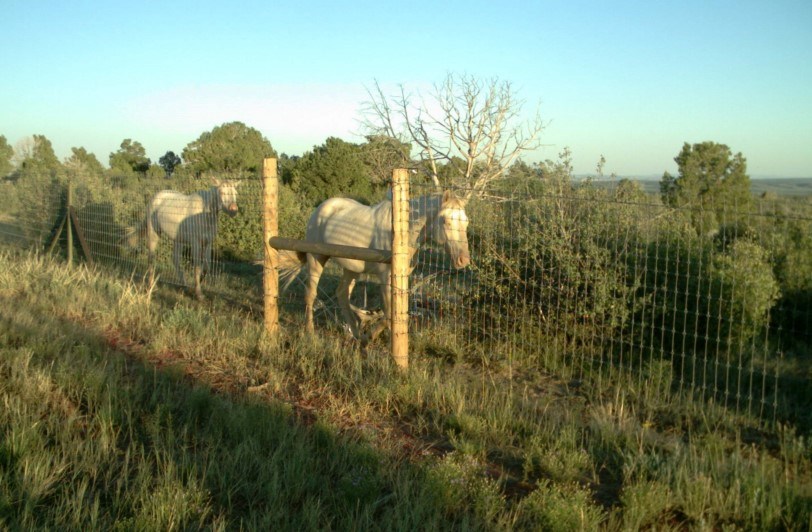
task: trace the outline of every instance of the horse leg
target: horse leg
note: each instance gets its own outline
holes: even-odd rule
[[[307,254],[307,277],[305,289],[305,303],[306,331],[311,334],[314,333],[314,323],[313,310],[314,304],[317,294],[318,283],[325,264],[329,258],[325,256]]]
[[[147,232],[146,236],[147,240],[148,258],[149,284],[150,287],[154,286],[155,282],[155,258],[159,241],[159,234],[153,229],[151,224],[148,221],[147,226]]]
[[[382,312],[380,309],[372,311],[364,308],[357,307],[351,303],[349,303],[349,307],[351,310],[357,317],[362,328],[367,322],[377,320],[382,316]],[[349,297],[350,299],[356,283],[354,279],[349,288]]]
[[[210,270],[211,264],[212,248],[212,244],[211,240],[207,240],[204,247],[202,259],[203,263],[202,271],[201,276],[201,283],[208,274]]]
[[[387,271],[380,274],[381,288],[384,311],[384,319],[375,324],[373,328],[361,338],[362,347],[365,347],[377,337],[384,329],[389,327],[391,322],[391,294],[390,273]]]
[[[337,290],[337,297],[344,321],[350,327],[353,337],[357,339],[360,338],[360,319],[351,307],[350,302],[351,293],[359,274],[345,269]]]
[[[194,293],[197,300],[202,301],[203,297],[201,286],[203,256],[202,258],[203,249],[198,241],[192,245],[192,256],[194,267]]]
[[[202,273],[200,264],[195,264],[194,269],[194,293],[197,300],[202,301],[204,300],[201,287],[201,277]]]
[[[183,246],[180,242],[176,240],[173,246],[173,263],[175,268],[176,276],[181,286],[186,286],[185,280],[183,272],[181,265],[181,261],[183,250]]]

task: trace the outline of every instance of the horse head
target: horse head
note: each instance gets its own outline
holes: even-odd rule
[[[452,260],[453,265],[457,270],[466,267],[470,262],[470,257],[467,236],[468,219],[464,209],[466,200],[454,197],[448,189],[443,194],[439,211],[433,225],[432,237],[435,242],[444,246]]]
[[[230,181],[221,181],[215,178],[213,179],[213,183],[217,190],[218,207],[233,217],[238,213],[237,198],[237,188],[240,182]]]

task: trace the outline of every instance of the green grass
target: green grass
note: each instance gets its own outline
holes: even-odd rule
[[[549,340],[542,355],[514,351],[485,364],[486,353],[469,353],[466,343],[441,325],[419,329],[412,337],[413,353],[409,372],[398,373],[381,343],[362,353],[333,326],[314,340],[300,335],[302,316],[283,313],[284,334],[277,342],[266,338],[255,308],[234,298],[211,297],[201,304],[169,287],[150,290],[137,283],[35,257],[0,253],[0,520],[0,529],[180,530],[185,529],[507,529],[588,530],[690,529],[807,530],[812,526],[812,447],[792,426],[765,427],[756,420],[668,389],[671,368],[653,363],[635,378],[603,369],[575,370],[572,365],[584,363]]]

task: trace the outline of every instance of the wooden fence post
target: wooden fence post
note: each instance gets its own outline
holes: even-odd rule
[[[409,268],[410,264],[409,241],[409,175],[407,169],[397,169],[393,171],[392,190],[393,235],[391,269],[391,349],[394,360],[399,368],[404,369],[408,367],[408,324]]]
[[[265,158],[263,162],[262,182],[263,186],[263,208],[264,258],[263,281],[264,321],[266,330],[273,339],[277,336],[279,327],[278,318],[278,251],[269,244],[270,238],[278,236],[278,191],[277,158]]]
[[[94,263],[91,250],[88,244],[81,226],[80,221],[75,209],[70,205],[68,211],[68,217],[72,223],[72,227],[75,231],[86,260],[88,264],[92,266]]]

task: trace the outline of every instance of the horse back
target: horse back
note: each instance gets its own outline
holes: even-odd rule
[[[322,203],[312,214],[307,227],[307,241],[362,247],[370,247],[373,243],[378,246],[383,245],[379,242],[381,235],[391,234],[392,229],[391,220],[391,204],[367,206],[349,198],[331,198]]]
[[[148,217],[149,224],[154,231],[160,234],[164,234],[174,241],[180,236],[183,237],[182,228],[204,211],[204,203],[203,198],[196,194],[187,195],[173,190],[164,190],[157,193],[151,201]]]
[[[331,198],[320,204],[311,216],[307,226],[306,241],[366,248],[390,249],[392,236],[391,202],[385,201],[373,206],[367,206],[349,198]],[[335,258],[336,262],[346,269],[357,272],[368,271],[376,267],[358,260]]]

